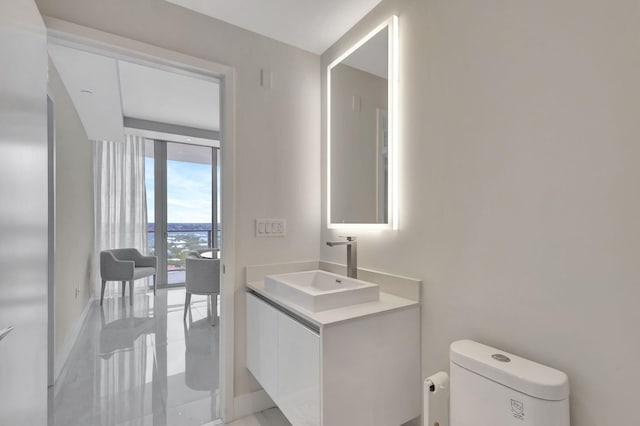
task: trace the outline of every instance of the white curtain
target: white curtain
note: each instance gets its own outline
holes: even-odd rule
[[[94,141],[94,196],[95,218],[95,253],[94,272],[95,294],[100,294],[101,281],[99,267],[99,251],[116,248],[136,248],[144,254],[148,252],[147,241],[147,210],[146,206],[144,138],[138,136],[126,135],[124,142],[102,141]],[[105,291],[105,298],[115,294],[120,287],[108,284]]]

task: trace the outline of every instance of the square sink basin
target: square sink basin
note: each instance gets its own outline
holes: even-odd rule
[[[285,300],[296,304],[312,312],[316,312],[380,300],[379,299],[379,285],[320,270],[307,271],[266,276],[264,280],[265,290]]]

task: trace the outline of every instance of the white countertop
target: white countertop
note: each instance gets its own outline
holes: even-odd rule
[[[406,309],[419,306],[419,302],[380,291],[380,300],[328,310],[317,312],[312,312],[300,306],[278,297],[265,289],[263,281],[253,281],[246,283],[247,288],[263,296],[278,305],[290,311],[308,321],[320,327],[329,326],[356,319],[392,311]]]

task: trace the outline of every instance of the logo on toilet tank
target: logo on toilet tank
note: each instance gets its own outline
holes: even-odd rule
[[[523,402],[513,399],[511,399],[511,412],[513,416],[514,417],[520,420],[524,420],[525,419],[525,415],[524,406]]]

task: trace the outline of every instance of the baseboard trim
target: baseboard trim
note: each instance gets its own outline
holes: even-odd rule
[[[93,296],[87,302],[79,318],[56,356],[54,356],[54,386],[66,371],[65,368],[72,350],[86,322],[87,317],[91,308],[97,301]]]
[[[273,401],[263,389],[255,392],[238,396],[234,398],[234,408],[233,419],[224,419],[228,422],[230,420],[234,420],[254,414],[276,406]]]

